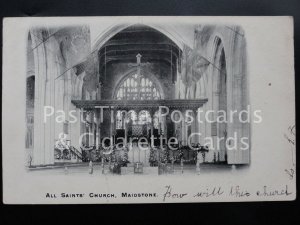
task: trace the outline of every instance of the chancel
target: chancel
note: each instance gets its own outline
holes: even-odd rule
[[[139,23],[135,24],[124,24],[116,23],[112,26],[103,26],[89,25],[58,28],[52,27],[34,27],[28,32],[27,63],[27,106],[26,111],[27,125],[26,142],[27,164],[28,168],[45,167],[51,165],[90,164],[103,173],[155,173],[159,174],[170,173],[187,168],[195,172],[201,173],[201,168],[209,168],[218,165],[222,167],[250,164],[250,148],[245,148],[245,137],[250,147],[250,123],[240,122],[238,113],[234,114],[231,122],[216,122],[220,112],[225,112],[225,116],[231,111],[239,112],[247,109],[249,102],[246,65],[246,39],[242,28],[238,26],[209,25],[203,24],[183,24],[176,26],[170,23],[156,24]],[[63,112],[65,117],[63,122],[57,122],[54,116],[49,116],[45,122],[45,107],[51,107],[54,112]],[[199,111],[209,116],[205,120],[199,121]],[[233,142],[230,137],[237,137]]]

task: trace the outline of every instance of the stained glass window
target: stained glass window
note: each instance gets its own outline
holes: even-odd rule
[[[117,92],[116,98],[119,100],[154,100],[161,99],[161,96],[155,84],[150,80],[142,75],[133,74],[135,75],[130,76],[122,83]]]

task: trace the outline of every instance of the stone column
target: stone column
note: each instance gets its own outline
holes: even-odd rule
[[[84,130],[85,135],[84,138],[84,145],[90,146],[89,145],[89,135],[88,137],[89,129],[89,122],[88,124],[89,120],[89,117],[88,112],[85,112],[84,117],[85,117]]]
[[[123,117],[123,113],[122,112],[122,117],[124,121],[124,128],[125,132],[124,130],[125,134],[124,136],[125,138],[125,145],[127,145],[127,140],[128,136],[127,131],[127,122],[126,121],[128,117],[128,111],[124,111],[126,112],[124,116]]]
[[[99,149],[101,145],[100,132],[100,119],[99,114],[97,109],[95,109],[95,119],[96,125],[95,123],[96,135],[96,148],[98,148]]]
[[[84,133],[83,140],[83,144],[85,145],[89,144],[86,142],[88,142],[87,129],[88,116],[88,112],[86,111],[85,111],[83,113],[83,135]]]
[[[150,137],[151,139],[153,135],[154,123],[153,121],[154,117],[154,113],[155,113],[153,109],[150,109],[149,111],[151,119],[151,125],[150,129],[151,127]]]
[[[199,125],[197,121],[197,108],[194,108],[193,111],[193,116],[194,120],[193,123],[194,129],[192,129],[192,133],[198,133],[199,131]],[[200,143],[200,139],[199,135],[194,135],[193,138],[193,142],[198,143]]]
[[[182,139],[182,145],[186,145],[187,143],[187,128],[185,120],[186,120],[185,112],[186,111],[182,109],[181,112],[183,116],[182,127],[181,125]]]
[[[44,119],[44,107],[47,106],[51,107],[55,109],[55,86],[54,84],[58,69],[57,68],[56,55],[49,52],[49,49],[54,49],[55,41],[54,37],[50,38],[47,42],[42,42],[46,38],[41,29],[39,30],[31,30],[34,56],[35,64],[35,89],[34,130],[34,140],[33,161],[33,165],[45,165],[54,164],[54,156],[55,134],[55,120],[54,116],[48,117],[46,122]],[[48,30],[44,32],[49,36]]]
[[[245,38],[240,36],[233,32],[230,32],[228,39],[228,43],[224,43],[225,54],[227,53],[226,61],[227,73],[227,111],[233,110],[237,110],[239,112],[242,110],[247,110],[247,106],[249,103],[248,80],[246,66],[246,42]],[[250,161],[250,149],[245,150],[241,150],[242,145],[241,138],[245,137],[249,138],[249,145],[250,143],[250,123],[242,123],[239,119],[237,113],[233,115],[233,123],[228,123],[227,137],[235,138],[235,133],[238,141],[236,150],[227,150],[227,159],[229,164],[248,164]],[[233,142],[231,141],[229,148],[233,147]]]
[[[45,77],[47,72],[46,69],[46,56],[44,44],[38,44],[43,40],[42,33],[35,30],[31,30],[32,48],[36,47],[33,51],[34,55],[35,71],[35,79],[34,114],[34,138],[33,161],[32,165],[39,165],[44,164],[44,154],[43,150],[44,146],[44,137],[45,139],[44,132],[43,114],[44,98],[45,94],[44,90],[45,84]]]
[[[94,108],[91,112],[91,131],[92,137],[91,135],[92,142],[91,140],[92,145],[96,146],[96,137],[94,136],[95,134],[96,125],[95,122],[95,113]]]
[[[111,124],[110,127],[110,136],[112,139],[114,145],[115,128],[115,126],[116,122],[115,124],[116,116],[115,109],[113,108],[109,109],[111,110],[110,113]]]
[[[75,114],[76,120],[75,122],[70,122],[70,128],[71,132],[70,137],[71,141],[71,145],[77,149],[78,150],[80,150],[80,145],[79,141],[81,133],[81,110],[77,108],[76,109],[75,108],[76,112]]]

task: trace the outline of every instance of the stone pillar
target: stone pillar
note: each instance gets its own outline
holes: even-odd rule
[[[192,133],[198,133],[199,131],[198,125],[199,125],[197,121],[197,108],[194,108],[193,111],[193,119],[194,117]],[[198,135],[194,135],[192,140],[194,144],[195,143],[200,143],[200,139]]]
[[[187,145],[187,126],[185,120],[186,120],[185,111],[186,110],[181,110],[181,112],[183,116],[182,124],[181,128],[182,136],[182,145]]]
[[[96,130],[95,121],[95,113],[93,109],[91,112],[91,117],[90,115],[91,121],[90,132],[92,135],[90,137],[91,141],[91,145],[94,145],[95,147],[96,143],[96,137],[94,136],[95,134],[95,128]]]
[[[83,142],[83,145],[87,145],[88,143],[87,128],[87,121],[88,123],[87,119],[88,121],[87,115],[88,117],[88,112],[85,110],[83,113],[83,134],[84,134],[82,142]]]
[[[249,98],[247,78],[246,63],[246,43],[245,38],[240,36],[233,32],[231,32],[228,38],[228,43],[224,44],[225,52],[230,57],[226,57],[227,75],[227,111],[232,110],[236,110],[239,112],[242,110],[247,110],[247,106],[249,105]],[[245,137],[249,140],[248,144],[250,144],[250,123],[243,123],[239,120],[237,112],[233,117],[233,123],[228,124],[227,136],[234,138],[235,134],[238,141],[236,150],[228,150],[227,158],[228,164],[248,164],[250,161],[250,155],[249,153],[250,149],[245,150],[241,150],[242,147],[241,138]],[[229,148],[233,147],[233,142],[231,141]]]
[[[77,149],[78,150],[80,150],[80,143],[81,125],[81,110],[77,108],[76,109],[76,113],[74,114],[76,118],[76,121],[74,122],[70,122],[70,128],[71,132],[70,133],[71,145]]]
[[[100,133],[100,120],[99,113],[97,109],[95,109],[95,123],[96,135],[95,139],[96,141],[95,145],[96,143],[96,148],[99,149],[100,149],[101,144]]]
[[[46,57],[45,48],[44,44],[40,44],[37,48],[37,46],[43,38],[41,33],[34,30],[31,31],[32,44],[32,48],[36,48],[33,51],[34,55],[35,71],[35,79],[34,114],[34,138],[33,161],[32,165],[39,165],[44,164],[44,154],[43,150],[44,146],[44,140],[45,136],[43,130],[44,132],[43,113],[44,99],[45,93],[43,87],[45,87],[45,77],[47,72],[46,69]]]
[[[110,136],[112,139],[114,145],[115,128],[116,122],[115,124],[116,116],[115,110],[116,109],[112,108],[110,110],[110,118],[111,122],[110,129]]]
[[[33,161],[33,165],[45,165],[54,164],[54,156],[55,134],[55,120],[54,116],[48,117],[46,121],[44,121],[44,106],[55,108],[55,86],[54,84],[58,69],[55,55],[50,53],[49,50],[53,48],[54,41],[50,38],[47,42],[40,43],[45,37],[41,30],[31,30],[35,65],[35,84],[34,123],[34,140]]]
[[[81,108],[80,111],[80,133],[81,139],[79,141],[79,145],[82,146],[85,144],[85,138],[86,137],[82,136],[85,132],[85,125],[86,127],[85,123],[86,119],[85,117],[85,113],[83,108]]]
[[[91,135],[91,111],[88,111],[86,115],[86,121],[87,119],[86,128],[86,132],[88,134],[84,137],[86,137],[86,144],[90,147],[92,143],[90,133]]]
[[[151,128],[150,138],[152,138],[153,134],[154,124],[153,118],[154,120],[154,113],[155,113],[153,109],[152,109],[148,111],[150,112],[149,113],[151,118],[151,124],[150,128]]]
[[[204,145],[205,143],[205,139],[207,135],[206,132],[207,134],[206,128],[205,113],[204,115],[205,109],[204,111],[205,106],[201,107],[203,108],[198,108],[198,110],[202,110],[204,112],[197,111],[197,117],[198,131],[201,135],[199,137],[199,141],[201,145]],[[198,120],[199,116],[198,118],[198,114],[199,112],[200,119]]]
[[[123,115],[123,113],[122,114],[122,116],[124,123],[124,128],[125,136],[124,134],[125,141],[125,145],[127,145],[128,134],[127,133],[128,129],[127,128],[127,121],[126,123],[128,116],[128,111],[125,111],[125,115]],[[124,112],[122,111],[120,111],[122,112]]]

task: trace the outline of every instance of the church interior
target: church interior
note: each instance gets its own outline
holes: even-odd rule
[[[26,164],[29,168],[59,165],[83,164],[108,165],[112,172],[120,173],[131,168],[138,172],[156,169],[162,173],[177,166],[181,167],[188,166],[196,169],[198,164],[228,166],[250,164],[250,148],[242,150],[241,137],[248,137],[250,142],[250,124],[239,121],[238,114],[234,114],[230,122],[215,122],[219,111],[245,110],[249,104],[246,59],[246,37],[242,27],[234,25],[222,25],[186,23],[180,24],[170,23],[115,23],[106,25],[83,25],[59,27],[33,27],[28,31],[27,50],[26,105],[26,135],[25,140]],[[200,121],[196,119],[200,109],[203,113],[210,112],[209,120]],[[236,144],[226,139],[237,135]],[[190,122],[187,110],[194,119]],[[167,142],[170,140],[174,141],[170,147]],[[236,145],[233,150],[228,150],[232,145]],[[212,148],[206,141],[217,148]],[[142,138],[144,143],[138,143]]]

